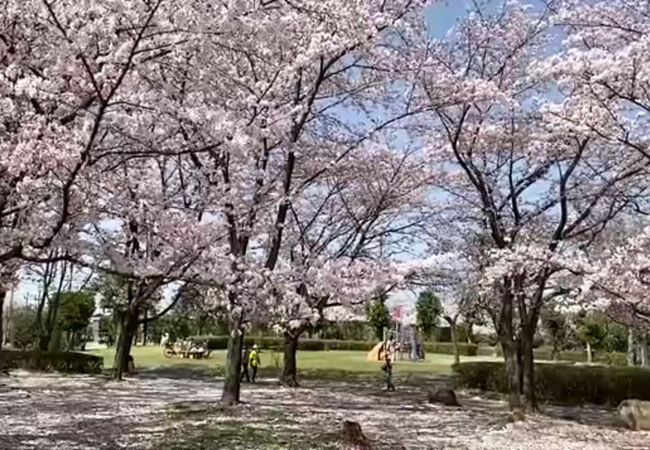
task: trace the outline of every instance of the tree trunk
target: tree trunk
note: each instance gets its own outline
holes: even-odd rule
[[[538,407],[535,390],[534,350],[533,345],[535,330],[533,324],[526,325],[522,324],[520,337],[521,347],[521,361],[522,365],[520,369],[523,375],[523,387],[522,391],[524,395],[525,407],[526,411],[531,412],[536,411]]]
[[[43,351],[47,351],[49,344],[49,337],[47,336],[46,327],[43,323],[43,313],[45,298],[44,294],[39,302],[37,309],[36,318],[36,323],[38,342],[38,346],[39,350]]]
[[[284,363],[281,378],[281,383],[286,386],[293,387],[298,387],[299,385],[297,381],[297,362],[296,357],[298,346],[298,342],[300,330],[296,330],[293,334],[290,332],[284,332]]]
[[[417,344],[417,338],[416,334],[417,332],[415,327],[411,327],[410,334],[410,357],[411,361],[417,361],[419,358]]]
[[[520,371],[517,347],[516,342],[512,341],[502,341],[502,348],[505,361],[506,372],[508,391],[508,399],[510,410],[522,408],[521,397]]]
[[[240,400],[240,379],[241,373],[242,353],[244,341],[244,331],[241,327],[239,321],[235,324],[231,325],[230,337],[229,337],[225,369],[225,377],[221,400],[223,404],[230,406],[238,404]]]
[[[52,352],[57,352],[61,351],[62,345],[62,337],[63,339],[62,332],[57,325],[55,326],[51,333],[48,345],[47,351]]]
[[[451,338],[453,346],[454,356],[454,364],[460,364],[460,354],[456,327],[457,317],[452,318],[448,316],[444,319],[449,323],[450,327]]]
[[[501,309],[498,320],[497,329],[502,348],[505,361],[509,406],[511,410],[521,410],[522,405],[521,400],[521,384],[520,377],[521,373],[518,355],[518,343],[515,337],[513,322],[513,296],[509,289],[509,281],[505,280],[501,297]]]
[[[4,290],[0,290],[0,349],[1,349],[5,341],[4,316],[4,300],[5,302],[6,293]]]
[[[133,339],[137,328],[137,314],[129,308],[118,315],[118,325],[116,347],[113,369],[113,377],[117,380],[122,380],[124,372],[128,372],[130,351],[133,343]]]
[[[647,334],[643,333],[640,338],[639,341],[641,366],[646,367],[648,367],[650,364],[648,356],[648,349]]]
[[[148,315],[147,311],[145,308],[144,315],[144,321],[142,325],[143,333],[143,346],[147,346],[148,330],[148,320],[147,322]]]
[[[591,345],[588,341],[586,344],[587,358],[587,363],[591,364],[592,362],[592,354]]]
[[[628,329],[627,352],[627,366],[635,366],[635,343],[634,332],[631,326]]]
[[[58,351],[60,348],[60,341],[58,342],[52,343],[52,338],[56,328],[57,322],[58,311],[60,303],[60,296],[61,288],[54,295],[52,301],[48,304],[48,308],[44,328],[44,334],[39,337],[39,348],[44,351]]]

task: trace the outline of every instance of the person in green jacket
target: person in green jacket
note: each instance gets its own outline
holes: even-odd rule
[[[257,370],[261,363],[259,355],[259,347],[254,344],[253,349],[250,353],[249,358],[249,365],[252,372],[251,379],[254,384],[256,378]]]

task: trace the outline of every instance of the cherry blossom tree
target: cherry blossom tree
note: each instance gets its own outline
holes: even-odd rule
[[[97,199],[82,182],[98,175],[103,159],[121,150],[121,131],[137,112],[141,75],[162,56],[168,53],[181,34],[173,24],[174,14],[178,12],[178,3],[161,1],[87,2],[34,0],[22,1],[5,0],[0,3],[1,12],[0,21],[0,153],[2,157],[0,163],[0,270],[10,276],[18,266],[18,259],[41,260],[51,259],[48,247],[66,248],[56,259],[82,255],[77,243],[80,231],[98,220],[94,209]]]
[[[650,269],[650,261],[647,256],[650,243],[650,228],[646,227],[630,238],[622,245],[610,249],[603,254],[601,258],[592,265],[591,271],[587,274],[583,288],[585,294],[595,296],[601,307],[624,323],[634,326],[650,327],[650,305],[647,298],[648,282],[647,276]]]
[[[184,190],[200,189],[204,194],[190,196],[202,204],[203,220],[212,224],[214,240],[219,242],[202,255],[196,269],[203,281],[219,286],[229,314],[230,337],[222,402],[229,404],[238,403],[242,343],[248,320],[264,307],[281,277],[272,276],[279,263],[293,199],[322,176],[344,164],[347,157],[375,132],[386,127],[409,111],[395,112],[385,87],[386,73],[372,69],[372,57],[394,28],[405,29],[412,20],[421,20],[421,2],[407,0],[350,2],[337,0],[296,3],[283,1],[241,2],[216,6],[198,2],[192,25],[201,39],[194,40],[162,70],[154,83],[157,102],[164,105],[164,114],[157,116],[168,123],[165,128],[175,136],[172,145],[187,148],[183,153],[176,151],[179,165],[187,168],[183,180]],[[345,119],[345,113],[366,116],[371,102],[384,114],[374,121]]]
[[[444,203],[457,205],[456,217],[462,220],[467,228],[486,238],[489,248],[483,285],[494,297],[495,324],[504,352],[508,377],[511,407],[536,408],[533,356],[533,339],[542,306],[550,299],[564,292],[564,275],[569,260],[580,260],[584,253],[620,215],[635,208],[645,198],[647,187],[647,161],[638,155],[623,151],[620,143],[603,137],[588,126],[566,120],[566,115],[579,115],[581,110],[590,108],[584,97],[573,91],[564,91],[547,60],[553,44],[553,35],[547,32],[553,20],[552,4],[540,11],[532,10],[517,2],[506,2],[499,13],[488,14],[479,7],[460,24],[449,42],[427,42],[420,52],[425,54],[424,63],[416,65],[420,82],[419,101],[436,103],[441,95],[452,97],[458,104],[437,108],[422,127],[429,136],[434,167],[447,175],[438,186]],[[523,355],[521,368],[517,356],[519,350]],[[525,402],[521,403],[520,390],[524,392]],[[520,387],[520,372],[524,381]]]
[[[628,0],[584,2],[567,0],[561,3],[555,22],[567,36],[564,49],[548,61],[549,69],[557,79],[562,90],[566,92],[570,90],[577,106],[562,116],[568,121],[589,129],[595,134],[609,141],[620,143],[619,149],[626,149],[650,160],[648,126],[648,114],[650,110],[647,67],[649,55],[647,48],[650,37],[650,12],[645,2]]]
[[[296,386],[296,352],[299,337],[309,325],[314,325],[322,321],[329,307],[355,315],[378,290],[383,291],[398,286],[413,268],[390,260],[397,252],[407,252],[417,239],[417,232],[432,214],[428,207],[426,192],[429,176],[423,156],[410,149],[401,151],[373,144],[361,148],[347,159],[346,164],[330,172],[311,185],[292,201],[290,218],[287,223],[287,240],[277,271],[279,277],[285,277],[290,293],[284,292],[282,297],[292,297],[292,302],[283,300],[273,308],[274,320],[284,333],[285,345],[283,383]]]

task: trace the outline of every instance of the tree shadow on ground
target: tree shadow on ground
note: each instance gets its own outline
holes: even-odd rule
[[[138,369],[131,375],[145,379],[166,378],[178,380],[179,379],[210,379],[214,380],[216,376],[222,375],[222,372],[214,369],[188,364],[176,364],[172,366],[166,366]]]

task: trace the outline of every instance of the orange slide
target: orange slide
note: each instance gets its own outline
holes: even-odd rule
[[[366,357],[366,361],[380,361],[383,359],[384,353],[384,342],[382,341],[377,344],[372,350],[367,353]]]

